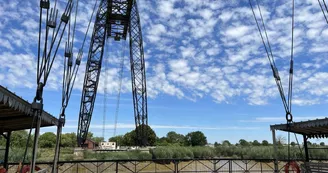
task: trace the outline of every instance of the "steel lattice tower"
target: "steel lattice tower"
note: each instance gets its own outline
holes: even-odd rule
[[[143,126],[148,125],[146,81],[144,56],[142,34],[137,4],[136,0],[101,0],[97,14],[90,45],[83,88],[79,117],[79,122],[77,138],[78,138],[78,145],[81,146],[84,142],[86,140],[95,102],[104,52],[105,42],[106,38],[111,38],[116,41],[125,40],[129,31],[130,58],[132,89],[133,96],[134,114],[136,127],[140,126],[142,128],[137,128],[137,141],[140,146],[147,146],[147,136],[146,131]]]

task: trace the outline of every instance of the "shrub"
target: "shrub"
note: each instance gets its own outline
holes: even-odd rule
[[[173,157],[173,153],[169,147],[158,147],[156,148],[150,150],[150,151],[152,155],[153,159],[172,159]]]

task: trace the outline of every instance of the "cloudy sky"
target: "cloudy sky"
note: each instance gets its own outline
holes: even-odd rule
[[[143,34],[147,74],[147,81],[149,124],[153,127],[158,136],[163,136],[169,131],[173,130],[185,134],[191,131],[200,130],[204,132],[210,142],[228,140],[235,142],[242,138],[249,140],[271,140],[270,124],[285,123],[283,107],[250,7],[247,0],[224,1],[216,0],[138,0]],[[293,114],[295,121],[326,117],[328,109],[328,61],[327,57],[328,27],[317,0],[295,1],[295,46]],[[5,0],[0,2],[0,83],[31,102],[35,94],[36,82],[36,58],[38,35],[39,3],[32,1]],[[108,41],[105,54],[95,109],[90,129],[96,136],[101,136],[104,111],[104,92],[105,84],[108,92],[106,106],[106,138],[112,136],[119,84],[120,61],[124,58],[124,69],[117,130],[117,134],[123,134],[134,127],[134,123],[129,62],[128,57],[128,43]],[[291,1],[273,0],[265,0],[260,3],[276,63],[286,92],[288,83],[288,74],[291,45]],[[57,117],[60,111],[61,91],[63,67],[63,48],[67,38],[65,35],[44,92],[45,110]],[[89,32],[84,50],[83,59],[67,112],[67,122],[63,132],[76,132],[77,128],[82,86],[91,32]],[[76,36],[74,46],[74,58],[81,46],[95,1],[80,0],[77,18]],[[66,1],[60,0],[58,6],[60,15],[63,11]],[[42,131],[55,131],[55,128],[47,128]],[[54,6],[54,0],[50,3]]]

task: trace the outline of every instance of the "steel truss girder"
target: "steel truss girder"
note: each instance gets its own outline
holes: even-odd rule
[[[78,145],[81,146],[86,140],[89,127],[91,120],[93,110],[96,97],[100,74],[104,50],[104,46],[106,37],[106,32],[107,28],[106,27],[108,0],[101,0],[99,8],[97,13],[90,45],[86,67],[86,69],[83,88],[82,92],[82,96],[80,108],[78,130],[77,135]]]
[[[78,145],[80,146],[85,142],[90,124],[94,106],[100,74],[106,35],[113,38],[118,42],[121,38],[125,40],[128,29],[129,34],[131,75],[133,99],[135,123],[137,131],[136,130],[137,138],[137,144],[140,146],[145,146],[148,144],[147,137],[147,132],[144,125],[148,125],[147,103],[146,80],[145,65],[144,56],[142,35],[139,15],[136,0],[101,0],[100,6],[97,15],[93,35],[92,35],[86,71],[82,93],[81,105],[79,117],[78,138]]]
[[[139,14],[136,0],[133,0],[133,3],[131,11],[129,30],[130,42],[130,60],[131,70],[132,88],[134,108],[134,112],[136,128],[137,138],[137,142],[139,146],[148,146],[147,136],[148,138],[147,132],[145,129],[145,125],[148,125],[147,99],[146,84],[146,79],[144,55],[142,33]],[[141,126],[138,128],[136,127]]]

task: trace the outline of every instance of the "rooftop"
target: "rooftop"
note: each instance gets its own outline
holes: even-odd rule
[[[15,131],[19,130],[30,129],[32,124],[33,118],[33,113],[31,108],[31,104],[1,85],[0,86],[0,132],[4,132]],[[58,124],[58,119],[48,113],[44,111],[43,110],[42,117],[41,127],[53,126],[57,126]],[[34,124],[33,125],[33,129],[36,125],[36,120]]]
[[[328,118],[323,118],[325,119],[307,120],[309,121],[293,122],[290,126],[290,128],[288,128],[287,124],[281,124],[271,125],[270,128],[272,130],[279,130],[288,132],[292,132],[298,134],[304,135],[309,138],[327,138],[328,136]]]

